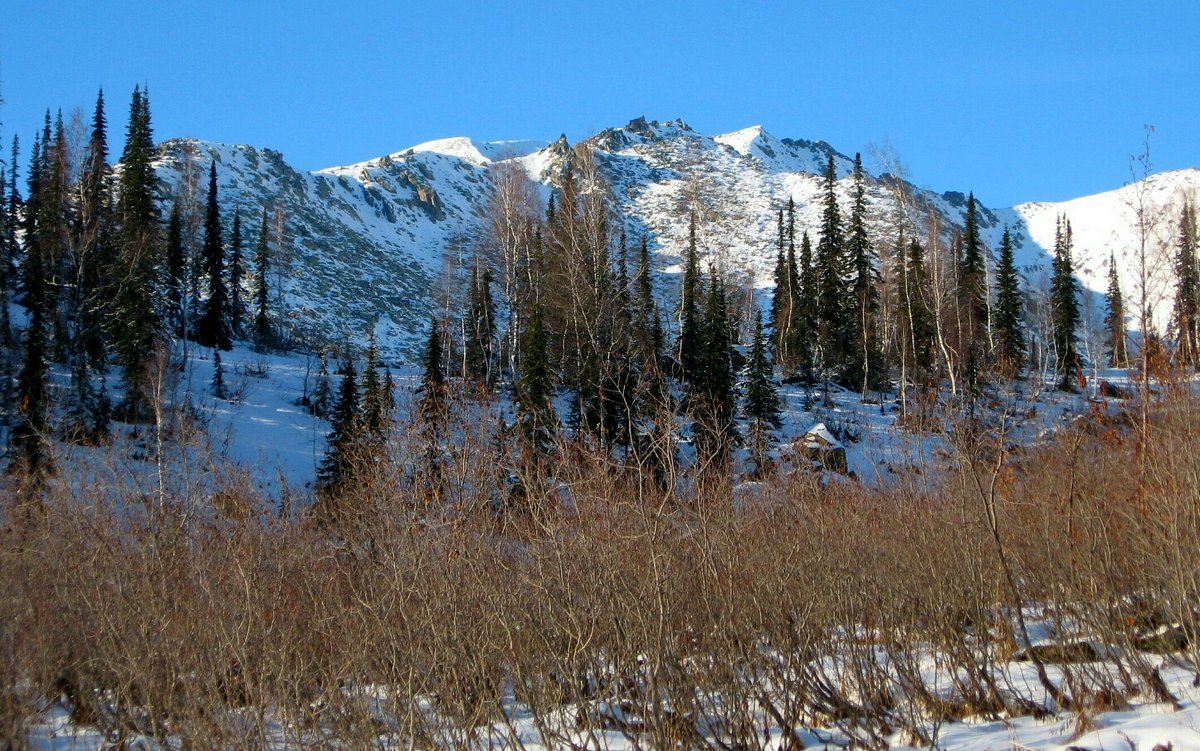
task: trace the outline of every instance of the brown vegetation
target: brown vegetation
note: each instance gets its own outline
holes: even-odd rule
[[[438,493],[418,493],[421,446],[392,446],[389,461],[338,501],[337,515],[283,519],[245,484],[222,488],[201,513],[180,515],[193,499],[151,504],[63,478],[38,500],[5,506],[0,551],[0,748],[21,748],[30,722],[57,701],[116,745],[135,735],[175,739],[179,748],[382,747],[399,739],[420,748],[539,742],[551,747],[602,747],[615,738],[635,738],[646,747],[764,748],[772,731],[799,749],[811,728],[834,728],[847,742],[879,748],[898,729],[918,744],[934,743],[941,724],[968,716],[992,717],[1071,710],[1085,727],[1090,714],[1139,696],[1174,702],[1157,670],[1165,650],[1194,668],[1200,582],[1200,433],[1189,401],[1161,412],[1146,435],[1105,427],[1069,431],[1049,445],[1007,460],[999,438],[959,432],[958,462],[936,489],[819,484],[803,473],[768,482],[754,501],[731,504],[728,484],[662,488],[575,449],[549,495],[508,507],[494,500],[508,481],[497,469],[494,436],[479,428],[445,458]],[[1000,668],[1016,656],[1034,663],[1045,693],[1031,693],[1023,675]],[[1035,623],[1047,633],[1025,647]]]

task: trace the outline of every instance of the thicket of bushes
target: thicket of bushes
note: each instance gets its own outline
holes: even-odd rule
[[[283,740],[296,747],[377,748],[401,740],[418,747],[537,742],[552,747],[600,746],[628,733],[648,747],[763,748],[771,731],[795,742],[817,727],[875,748],[900,729],[915,743],[931,743],[941,724],[971,715],[1000,716],[1070,710],[1082,720],[1136,696],[1173,701],[1158,671],[1164,655],[1195,670],[1200,577],[1200,431],[1188,401],[1160,413],[1147,434],[1091,423],[1017,457],[998,451],[1002,437],[957,431],[959,461],[939,483],[874,489],[796,475],[767,482],[752,501],[716,481],[676,493],[614,471],[602,459],[579,454],[564,475],[573,491],[571,504],[536,498],[501,515],[489,503],[460,504],[449,514],[384,471],[325,513],[286,519],[248,488],[231,484],[189,514],[192,498],[131,500],[65,476],[36,500],[14,496],[4,509],[0,565],[0,738],[20,749],[30,724],[56,700],[117,744],[133,734],[175,739],[181,748],[264,748]],[[466,440],[458,465],[485,473],[491,446]],[[1015,658],[1029,661],[1043,685],[1032,691],[1024,674],[1002,668]],[[1036,628],[1037,649],[1024,647]]]

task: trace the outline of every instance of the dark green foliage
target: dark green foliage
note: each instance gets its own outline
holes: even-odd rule
[[[114,308],[112,317],[115,355],[122,368],[127,388],[128,412],[132,420],[139,418],[145,405],[149,362],[160,341],[161,324],[156,296],[157,260],[160,256],[159,217],[155,199],[156,178],[150,163],[154,153],[149,111],[148,96],[135,87],[130,108],[130,117],[122,163],[117,214],[118,229],[117,240],[119,254],[115,278],[120,280],[113,294]]]
[[[224,400],[228,399],[229,394],[225,383],[224,371],[219,348],[213,351],[213,370],[212,390],[213,396],[217,399]]]
[[[847,269],[844,234],[835,190],[836,174],[832,155],[829,155],[825,178],[821,235],[818,242],[815,262],[817,279],[817,323],[818,359],[824,380],[841,378],[845,372],[847,363],[852,354],[848,322],[850,297],[846,282]]]
[[[548,333],[545,327],[541,302],[534,302],[527,316],[526,328],[521,337],[521,370],[516,390],[517,402],[517,418],[523,450],[526,454],[526,459],[544,455],[553,443],[557,422],[552,404],[554,379],[549,357]]]
[[[378,347],[374,331],[370,335],[363,375],[362,426],[365,439],[378,444],[383,441],[391,424],[392,400],[391,392],[380,378],[379,370],[380,364]]]
[[[1197,265],[1197,226],[1195,209],[1190,201],[1185,201],[1179,221],[1174,268],[1175,274],[1175,295],[1172,322],[1172,327],[1176,342],[1176,363],[1184,367],[1195,367],[1200,360],[1200,269]]]
[[[814,262],[812,245],[809,235],[806,231],[801,239],[801,251],[798,263],[799,293],[793,309],[792,340],[792,350],[796,363],[796,368],[808,383],[812,381],[819,320],[817,308],[819,283],[818,272]]]
[[[324,418],[329,417],[332,399],[332,392],[330,383],[326,356],[324,352],[320,352],[319,357],[318,371],[316,377],[316,383],[309,400],[308,406],[310,413],[317,417]]]
[[[851,350],[847,366],[846,381],[860,387],[864,394],[869,388],[880,389],[887,381],[877,332],[879,309],[877,258],[867,231],[866,220],[866,199],[861,154],[855,154],[853,199],[847,243],[848,259],[851,274],[850,290],[853,306],[852,315],[847,323],[851,334]]]
[[[1072,253],[1073,240],[1070,222],[1064,218],[1059,220],[1056,232],[1051,289],[1051,321],[1053,341],[1060,378],[1058,387],[1065,391],[1073,391],[1079,379],[1081,366],[1076,337],[1080,319],[1078,296],[1079,286],[1073,272]]]
[[[734,333],[729,317],[724,287],[714,268],[710,270],[708,292],[704,313],[701,355],[702,361],[698,379],[693,383],[689,398],[689,410],[692,417],[698,458],[704,465],[723,466],[728,459],[729,452],[738,439],[734,417],[736,400],[734,364]]]
[[[352,359],[348,359],[343,369],[343,374],[332,416],[331,430],[328,436],[326,453],[316,475],[320,488],[327,493],[336,494],[351,477],[357,457],[360,432],[360,407],[356,373]]]
[[[761,472],[766,463],[766,451],[771,428],[777,429],[781,426],[780,413],[780,402],[773,376],[771,364],[766,355],[761,312],[756,306],[755,313],[755,324],[750,355],[745,372],[745,416],[750,419],[751,443],[756,471]]]
[[[244,335],[244,328],[247,315],[246,304],[243,295],[242,287],[245,276],[245,266],[243,256],[242,226],[239,208],[235,212],[231,234],[228,267],[229,302],[228,306],[231,334],[238,339]]]
[[[1024,307],[1020,285],[1020,278],[1016,266],[1010,232],[1006,226],[1002,237],[996,275],[997,296],[993,326],[996,349],[996,361],[1001,373],[1007,377],[1016,377],[1022,369],[1026,350],[1022,311]]]
[[[229,293],[225,280],[225,259],[217,192],[217,174],[215,160],[211,165],[204,227],[203,258],[204,271],[208,280],[208,294],[203,313],[196,327],[196,341],[203,346],[226,350],[231,349],[233,332],[232,328]]]
[[[490,268],[482,267],[478,262],[472,267],[468,300],[466,355],[467,375],[477,383],[489,388],[494,385],[497,376],[496,345],[497,327],[495,305],[491,290],[492,276]]]
[[[928,304],[928,281],[925,269],[924,250],[920,243],[914,238],[909,242],[901,231],[897,242],[894,262],[897,294],[896,321],[900,358],[910,380],[917,381],[929,375],[933,364],[933,315]]]
[[[186,262],[182,234],[182,221],[178,199],[173,204],[168,224],[166,239],[166,262],[164,268],[164,316],[168,324],[177,336],[186,336],[186,296],[185,292],[186,282]]]
[[[1110,254],[1106,300],[1106,313],[1104,322],[1107,334],[1107,349],[1110,367],[1126,367],[1129,361],[1127,345],[1127,335],[1123,297],[1115,263],[1115,255]]]
[[[779,251],[775,273],[775,286],[771,310],[771,326],[773,334],[773,345],[777,362],[787,370],[794,370],[800,361],[798,350],[805,345],[806,334],[796,328],[803,325],[803,316],[800,308],[804,303],[802,299],[802,285],[797,263],[795,244],[795,201],[789,198],[785,224],[783,211],[778,215]]]
[[[651,369],[657,370],[664,342],[664,334],[654,297],[653,284],[651,275],[652,265],[649,255],[647,238],[643,236],[639,244],[637,267],[633,284],[634,288],[632,321],[635,349],[643,371]]]
[[[959,314],[963,329],[962,335],[964,348],[973,350],[977,357],[976,366],[983,365],[978,360],[979,354],[986,350],[988,315],[987,282],[986,269],[981,240],[978,233],[978,218],[975,198],[972,193],[968,195],[965,225],[962,235],[958,274],[958,294]]]
[[[267,209],[263,209],[260,231],[255,254],[254,288],[255,304],[254,329],[254,340],[259,347],[266,347],[273,339],[269,315],[269,288],[268,277],[270,266],[270,251],[268,237]]]
[[[10,468],[25,472],[37,479],[50,470],[48,439],[49,392],[48,387],[48,323],[47,304],[48,259],[57,229],[49,220],[44,191],[47,167],[39,142],[35,140],[31,168],[29,198],[26,204],[26,250],[23,269],[25,292],[23,301],[29,319],[24,334],[23,359],[18,378],[18,421],[9,437],[16,456]]]
[[[73,268],[74,290],[72,306],[76,320],[73,338],[75,357],[86,359],[86,366],[78,368],[86,379],[88,371],[101,367],[107,359],[107,344],[106,327],[112,314],[111,273],[115,263],[114,218],[112,199],[109,187],[110,169],[107,163],[107,140],[103,96],[102,91],[98,96],[92,123],[92,131],[84,161],[79,188],[78,237],[75,245],[79,251]]]

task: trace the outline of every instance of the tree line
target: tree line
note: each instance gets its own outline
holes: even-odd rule
[[[269,207],[262,207],[261,224],[252,258],[248,256],[240,209],[228,225],[219,214],[217,162],[211,163],[202,224],[202,243],[196,243],[189,218],[199,214],[198,200],[184,180],[171,197],[170,219],[163,223],[148,91],[136,86],[131,97],[125,143],[117,171],[109,163],[104,92],[98,95],[84,148],[79,149],[60,112],[53,119],[47,110],[42,130],[34,136],[24,194],[20,182],[20,141],[13,136],[9,159],[0,166],[0,341],[13,355],[3,359],[9,377],[16,368],[15,392],[4,377],[4,411],[16,413],[9,439],[13,456],[11,466],[36,477],[49,470],[48,441],[53,437],[89,445],[106,441],[113,418],[134,424],[155,420],[156,387],[171,368],[180,368],[178,343],[213,348],[215,396],[225,396],[219,351],[230,349],[235,339],[248,339],[265,348],[275,342],[274,313],[267,282],[275,247],[283,241],[282,232],[269,232]],[[55,421],[49,384],[50,364],[63,365],[71,378]],[[112,364],[120,368],[123,396],[114,403],[105,375]],[[9,302],[20,304],[26,323],[20,328],[11,320]]]

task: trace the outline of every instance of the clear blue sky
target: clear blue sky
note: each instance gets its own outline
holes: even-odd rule
[[[1116,187],[1130,179],[1128,155],[1141,150],[1144,124],[1157,126],[1151,144],[1154,166],[1161,170],[1200,165],[1200,2],[1177,2],[782,2],[472,2],[221,2],[71,2],[5,0],[0,11],[0,120],[5,145],[15,131],[28,145],[46,107],[90,111],[99,85],[106,89],[114,142],[121,141],[133,84],[149,83],[156,139],[185,136],[277,148],[295,166],[310,169],[360,161],[435,138],[462,134],[481,139],[581,137],[640,115],[658,119],[682,118],[709,135],[760,123],[778,137],[823,139],[848,154],[888,140],[906,163],[915,183],[940,190],[974,190],[987,205],[1002,206],[1025,200],[1060,200]]]

